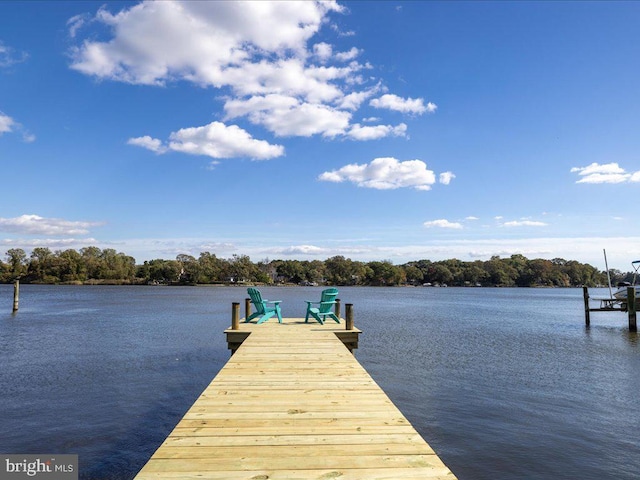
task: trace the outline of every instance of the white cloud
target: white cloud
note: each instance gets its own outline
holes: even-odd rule
[[[0,231],[22,234],[39,235],[54,235],[58,236],[79,235],[87,234],[90,228],[102,225],[100,222],[94,222],[72,221],[55,218],[46,218],[31,214],[26,214],[21,216],[12,218],[0,218]]]
[[[248,132],[235,125],[228,126],[220,122],[213,122],[205,126],[184,128],[170,134],[168,145],[164,145],[161,140],[147,136],[132,138],[127,141],[128,144],[145,148],[159,154],[174,151],[196,155],[203,155],[218,159],[244,157],[259,160],[274,158],[284,155],[284,146],[270,144],[266,141],[253,139]]]
[[[370,105],[375,108],[381,108],[408,113],[421,114],[426,112],[433,113],[438,107],[434,104],[430,103],[426,106],[424,105],[424,101],[421,97],[416,99],[410,98],[403,98],[393,94],[385,94],[380,97],[370,101]]]
[[[27,60],[29,56],[26,52],[18,51],[11,47],[7,46],[0,40],[0,68],[5,68],[10,67],[18,63],[21,63]]]
[[[352,182],[361,187],[380,189],[393,189],[407,187],[428,191],[435,182],[435,175],[433,171],[427,169],[426,163],[420,160],[410,160],[401,162],[391,157],[375,158],[370,164],[349,164],[337,170],[323,173],[317,178],[322,181],[341,182],[346,180]]]
[[[479,220],[479,218],[474,216],[469,216],[464,218],[466,219],[464,220],[471,221],[475,221]]]
[[[244,96],[278,94],[298,97],[302,100],[313,103],[324,102],[331,102],[340,98],[344,95],[339,85],[334,82],[353,76],[361,68],[357,63],[344,67],[322,66],[306,66],[302,59],[288,58],[271,62],[263,61],[254,63],[244,62],[238,66],[232,65],[225,69],[220,81],[221,85],[231,85],[237,96]]]
[[[311,245],[298,245],[282,248],[277,248],[272,250],[273,253],[277,253],[287,255],[295,255],[299,254],[306,255],[326,255],[329,251],[328,249],[315,246]]]
[[[365,100],[375,94],[379,89],[378,87],[374,87],[374,88],[366,90],[355,92],[348,94],[341,98],[338,106],[343,109],[350,110],[357,110]]]
[[[74,16],[67,20],[66,24],[69,30],[69,34],[71,38],[75,38],[78,31],[92,21],[91,16],[87,14],[80,14]]]
[[[246,131],[235,125],[228,126],[220,122],[213,122],[207,125],[199,127],[184,128],[170,134],[168,149],[195,155],[204,155],[215,158],[249,157],[255,159],[268,159],[284,155],[284,148],[280,145],[273,145],[263,140],[256,140]]]
[[[631,182],[640,182],[640,171],[632,173],[628,173],[616,163],[600,164],[595,162],[585,167],[575,167],[570,170],[573,173],[577,173],[581,178],[575,183],[584,183],[597,184],[608,183],[613,184]]]
[[[444,172],[439,175],[439,181],[440,183],[445,185],[449,185],[452,179],[453,179],[457,176],[451,172],[447,171],[448,172]]]
[[[257,54],[282,54],[289,51],[304,55],[306,43],[319,29],[326,15],[332,11],[341,11],[342,7],[333,1],[323,2],[184,2],[167,0],[162,2],[146,1],[113,14],[101,7],[94,20],[103,23],[112,29],[114,38],[107,42],[86,40],[73,51],[73,68],[86,74],[133,83],[158,84],[176,78],[185,78],[199,83],[219,86],[224,67],[242,62]],[[72,22],[73,34],[78,30],[77,22]]]
[[[359,124],[354,124],[346,135],[355,140],[372,140],[390,136],[398,136],[402,137],[406,136],[406,132],[407,128],[406,124],[402,123],[396,126],[386,125],[366,126],[362,126]]]
[[[451,222],[445,219],[437,219],[439,220],[428,221],[423,224],[425,227],[430,228],[434,227],[452,229],[463,229],[463,224],[456,222]]]
[[[352,47],[349,51],[345,52],[340,52],[335,55],[336,59],[344,62],[353,60],[360,54],[360,50],[355,47]]]
[[[323,63],[330,59],[333,53],[332,45],[323,42],[313,45],[313,51],[315,56]]]
[[[27,130],[19,123],[9,116],[0,111],[0,136],[4,133],[18,133],[22,136],[22,140],[27,143],[31,143],[35,141],[36,137],[34,134],[32,134]]]
[[[512,221],[504,222],[502,225],[506,227],[539,227],[548,226],[548,224],[544,222],[528,220],[521,220],[517,221]]]
[[[344,133],[349,123],[352,114],[321,104],[299,102],[295,97],[276,94],[262,96],[255,96],[245,100],[228,100],[224,106],[228,119],[246,115],[253,124],[261,125],[278,136],[308,136],[319,134],[328,137],[333,137]]]
[[[156,153],[165,153],[168,149],[163,145],[161,140],[153,138],[149,136],[142,136],[144,137],[130,138],[127,142],[127,144],[142,147],[152,151]]]
[[[15,125],[15,121],[9,116],[1,112],[0,113],[0,134],[12,132],[12,130]]]
[[[379,91],[386,91],[379,79],[363,76],[361,71],[373,68],[367,63],[357,63],[356,58],[363,52],[355,47],[339,52],[327,41],[312,43],[312,39],[328,21],[330,14],[344,12],[345,8],[332,1],[280,2],[256,1],[234,2],[185,2],[177,0],[167,0],[160,2],[145,1],[112,13],[102,6],[94,16],[78,15],[67,21],[70,36],[79,42],[71,52],[71,68],[91,76],[136,84],[163,85],[169,82],[183,81],[224,90],[226,120],[243,116],[278,136],[305,136],[320,135],[330,138],[345,136],[363,141],[390,135],[405,135],[406,125],[366,127],[351,124],[352,113]],[[377,107],[413,114],[436,111],[435,103],[424,104],[423,99],[402,98],[395,95],[384,95],[370,102]],[[161,153],[165,147],[156,139],[145,136],[130,139],[130,143]],[[83,42],[79,33],[97,26],[107,27],[108,40],[98,42],[90,31]]]

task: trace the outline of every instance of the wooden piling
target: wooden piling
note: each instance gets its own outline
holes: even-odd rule
[[[239,305],[241,305],[237,302],[233,302],[232,305],[232,330],[238,330],[239,328]]]
[[[636,302],[635,287],[631,286],[627,288],[627,305],[629,325],[629,331],[635,332],[637,331],[636,314]]]
[[[19,280],[15,280],[14,285],[13,306],[12,312],[15,313],[18,311],[19,307]]]
[[[334,312],[337,317],[340,318],[341,305],[341,301],[338,297],[335,301],[336,302],[334,306]]]
[[[245,298],[245,321],[250,318],[251,312],[251,299],[249,298]]]
[[[346,330],[352,330],[354,329],[353,308],[353,304],[346,304],[345,315],[345,320]]]
[[[590,315],[589,298],[588,287],[583,285],[584,310],[585,308],[585,324],[586,326],[590,326]]]

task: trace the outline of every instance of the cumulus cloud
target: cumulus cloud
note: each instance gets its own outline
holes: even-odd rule
[[[600,164],[595,162],[585,167],[575,167],[570,170],[573,173],[577,173],[581,178],[575,183],[588,183],[593,184],[610,183],[614,184],[618,183],[635,182],[640,182],[640,171],[628,173],[616,163]]]
[[[313,45],[313,51],[315,56],[318,57],[321,62],[325,62],[332,57],[333,50],[331,45],[324,42]]]
[[[403,123],[396,126],[386,125],[366,126],[362,126],[359,124],[354,124],[347,134],[348,137],[355,140],[371,140],[391,136],[398,136],[402,137],[406,136],[407,125]]]
[[[280,145],[273,145],[263,140],[256,140],[246,131],[235,125],[228,126],[220,122],[213,122],[207,125],[198,127],[184,128],[172,133],[169,138],[168,145],[164,145],[160,140],[147,136],[128,139],[128,144],[142,147],[158,153],[164,153],[171,150],[196,155],[203,155],[218,159],[225,158],[247,157],[260,160],[273,158],[284,155],[284,148]]]
[[[0,113],[0,134],[11,132],[15,124],[15,121],[9,116],[1,112]]]
[[[332,1],[278,2],[258,1],[236,2],[190,2],[168,0],[160,2],[146,1],[113,13],[102,6],[94,16],[78,15],[67,22],[70,36],[78,42],[71,52],[71,68],[90,76],[135,84],[158,85],[181,81],[223,90],[226,120],[245,116],[252,124],[261,126],[277,136],[305,136],[319,135],[329,138],[342,136],[362,140],[404,135],[405,123],[395,127],[382,125],[370,130],[351,124],[352,114],[381,89],[381,80],[361,73],[372,68],[368,63],[359,63],[356,59],[362,52],[356,47],[338,52],[326,41],[311,43],[324,24],[329,24],[329,15],[344,12],[345,8]],[[393,95],[384,95],[370,103],[377,107],[411,114],[435,111],[436,106],[421,99],[403,98]],[[154,138],[136,137],[129,142],[159,153],[165,147]],[[90,31],[82,42],[81,31],[100,26],[108,28],[107,40],[96,40],[97,36]]]
[[[341,98],[338,107],[343,109],[350,110],[355,110],[359,109],[362,103],[368,98],[375,94],[379,90],[379,86],[366,90],[354,92],[348,94]]]
[[[370,164],[349,164],[337,170],[322,173],[317,179],[323,181],[338,182],[349,181],[361,187],[380,189],[394,189],[408,187],[420,190],[430,190],[435,181],[435,173],[427,168],[426,163],[420,160],[410,160],[402,162],[392,157],[375,158]]]
[[[424,222],[424,226],[428,228],[434,228],[432,227],[451,229],[462,229],[463,225],[458,222],[452,222],[448,220],[444,219],[438,219],[436,220]]]
[[[353,60],[360,54],[360,50],[356,47],[352,47],[349,51],[344,52],[340,52],[335,55],[336,59],[344,62]]]
[[[18,133],[21,135],[24,142],[29,143],[35,141],[36,137],[23,127],[20,123],[16,122],[13,118],[7,115],[0,111],[0,137],[5,133]]]
[[[375,108],[393,110],[405,113],[422,114],[426,112],[433,113],[438,108],[434,103],[428,103],[425,107],[423,98],[412,99],[414,98],[403,98],[393,94],[385,94],[380,97],[370,101],[370,105]]]
[[[326,15],[332,11],[343,11],[335,1],[321,2],[185,2],[168,0],[161,2],[146,1],[113,14],[102,7],[93,20],[111,28],[114,36],[109,42],[86,40],[72,51],[73,59],[71,67],[85,74],[138,84],[161,84],[176,78],[182,78],[202,84],[219,86],[225,83],[225,68],[231,65],[240,65],[255,58],[272,54],[284,55],[288,52],[304,56],[307,41],[318,32]],[[72,24],[77,33],[77,22]]]
[[[163,145],[161,140],[153,138],[147,135],[142,137],[130,138],[127,142],[127,144],[142,147],[152,151],[156,153],[165,153],[168,149]]]
[[[434,113],[437,109],[438,108],[437,105],[431,102],[428,102],[425,108],[428,113]]]
[[[449,185],[452,179],[456,177],[452,172],[448,171],[444,172],[439,175],[439,181],[440,183],[445,185]]]
[[[226,118],[231,119],[246,115],[252,123],[261,125],[278,136],[302,136],[306,137],[317,134],[329,137],[333,137],[344,133],[348,126],[351,117],[350,113],[321,104],[301,102],[294,97],[278,94],[271,94],[264,96],[254,96],[246,100],[234,99],[227,101],[225,105]]]
[[[57,218],[46,218],[36,215],[30,214],[26,214],[21,216],[12,218],[0,218],[0,231],[22,234],[49,235],[59,236],[80,235],[88,234],[90,228],[102,225],[102,223],[98,222],[71,221]]]

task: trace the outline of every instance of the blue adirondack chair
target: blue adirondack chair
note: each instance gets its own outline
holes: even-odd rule
[[[259,290],[251,287],[246,290],[247,291],[251,300],[251,303],[255,306],[256,312],[250,315],[245,321],[245,323],[249,322],[253,319],[259,317],[257,324],[260,324],[266,321],[273,316],[277,315],[279,323],[282,323],[282,318],[280,306],[281,301],[270,301],[263,299]],[[273,304],[273,306],[267,306],[267,304]]]
[[[320,324],[324,324],[327,317],[333,318],[335,322],[340,323],[340,320],[333,311],[333,307],[336,302],[336,298],[338,294],[338,289],[334,288],[330,288],[322,291],[320,302],[306,301],[307,305],[307,310],[305,319],[305,323],[307,323],[310,316],[314,317]],[[319,307],[313,307],[316,303]]]

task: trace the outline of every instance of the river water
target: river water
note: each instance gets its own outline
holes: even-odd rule
[[[341,303],[354,303],[355,323],[362,331],[357,358],[459,479],[640,479],[640,343],[638,333],[629,333],[624,313],[593,313],[590,328],[585,327],[581,289],[400,288],[340,288]],[[79,454],[81,479],[129,479],[135,475],[229,358],[223,331],[230,324],[231,302],[243,302],[247,291],[238,287],[21,286],[20,311],[11,315],[13,286],[0,286],[0,453]],[[306,300],[317,300],[321,288],[311,287],[261,288],[264,297],[282,300],[285,317],[304,317]]]

